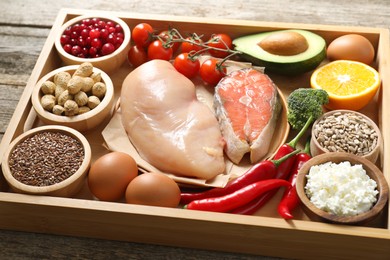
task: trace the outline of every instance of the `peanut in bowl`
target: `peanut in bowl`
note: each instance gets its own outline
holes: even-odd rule
[[[95,67],[91,67],[91,63],[83,63],[85,64],[67,66],[59,68],[48,73],[39,80],[33,90],[31,98],[33,107],[39,118],[44,124],[68,126],[82,132],[95,128],[111,114],[113,109],[114,95],[114,87],[110,77],[103,71]],[[79,71],[84,70],[80,68],[87,68],[88,72],[84,76],[78,76],[74,83],[69,83]],[[84,85],[79,85],[78,80],[86,80],[85,85],[87,89],[83,89]],[[95,86],[95,91],[91,88]]]
[[[296,187],[297,193],[301,201],[302,208],[309,218],[314,221],[350,225],[364,225],[369,223],[379,216],[388,201],[389,191],[388,184],[382,172],[375,164],[368,160],[359,156],[347,153],[336,152],[326,153],[314,157],[304,164],[298,174],[296,181]],[[314,185],[308,185],[309,179],[312,178],[312,168],[321,166],[332,167],[325,170],[332,175],[325,175],[323,170],[318,172],[326,185],[318,184],[318,182]],[[360,173],[355,169],[349,173],[340,170],[336,167],[344,163],[349,167],[357,167],[360,171]],[[319,206],[318,200],[313,199],[314,195],[310,187],[317,187],[316,193],[321,194],[322,204],[323,207]],[[376,191],[372,192],[364,190],[364,198],[361,198],[362,191],[360,186],[371,186],[375,187]],[[365,199],[368,195],[375,198],[370,205]],[[355,176],[363,177],[356,180]],[[351,201],[356,203],[351,207]],[[366,173],[361,173],[362,168]],[[348,179],[351,175],[354,179]],[[376,185],[372,185],[375,181]],[[349,188],[354,190],[347,190]]]

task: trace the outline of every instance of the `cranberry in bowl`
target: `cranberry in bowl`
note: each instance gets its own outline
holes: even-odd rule
[[[111,15],[107,16],[100,15],[99,17],[88,15],[84,15],[71,19],[61,26],[61,33],[55,38],[55,46],[61,59],[65,65],[76,65],[86,62],[90,62],[95,67],[109,73],[118,69],[125,62],[130,45],[131,32],[127,24],[121,19]]]

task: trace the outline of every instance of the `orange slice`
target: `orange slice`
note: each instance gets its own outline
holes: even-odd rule
[[[337,60],[320,67],[314,71],[311,77],[311,87],[317,89],[322,89],[328,92],[329,96],[329,102],[326,107],[333,110],[336,109],[342,109],[359,110],[368,104],[374,97],[381,83],[379,73],[373,68],[363,63],[354,61],[344,60]]]

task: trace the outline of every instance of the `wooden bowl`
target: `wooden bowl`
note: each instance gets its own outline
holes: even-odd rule
[[[72,65],[70,66],[65,66],[50,72],[41,78],[37,83],[33,90],[31,98],[32,104],[38,116],[42,121],[44,123],[50,125],[61,125],[70,127],[82,132],[92,129],[99,125],[106,118],[112,113],[114,100],[114,86],[109,76],[103,71],[94,67],[92,71],[101,73],[102,80],[105,84],[107,89],[104,97],[99,105],[88,112],[73,116],[57,115],[44,109],[41,104],[41,100],[42,94],[40,90],[42,83],[49,80],[52,81],[54,76],[55,75],[60,72],[66,71],[72,74],[80,65]]]
[[[13,191],[20,193],[39,195],[46,195],[64,197],[70,197],[76,194],[83,186],[91,163],[91,148],[86,138],[80,133],[72,128],[52,125],[53,126],[43,126],[32,129],[22,134],[12,141],[5,153],[2,162],[2,169],[5,179]],[[11,154],[20,143],[31,137],[44,132],[58,132],[69,136],[80,142],[84,152],[84,158],[80,166],[77,171],[67,178],[54,184],[46,186],[37,186],[26,184],[16,179],[11,172],[9,161]],[[29,158],[20,158],[28,162]]]
[[[375,219],[381,212],[385,206],[388,200],[389,192],[388,184],[383,174],[378,167],[370,161],[359,156],[347,153],[334,152],[330,153],[327,153],[316,156],[304,164],[298,174],[296,181],[296,185],[297,193],[302,203],[301,204],[305,213],[306,213],[309,218],[316,221],[321,221],[330,223],[345,224],[350,225],[365,224]],[[339,216],[329,213],[318,208],[310,201],[305,192],[305,188],[307,181],[306,175],[308,174],[312,166],[319,165],[328,162],[338,163],[348,161],[353,165],[361,164],[366,171],[367,175],[377,183],[377,189],[379,193],[377,196],[377,201],[369,211],[353,216]]]
[[[116,71],[126,61],[128,52],[130,48],[130,44],[131,34],[129,26],[121,19],[117,17],[110,15],[99,15],[100,16],[87,15],[79,16],[72,19],[63,24],[61,28],[61,33],[56,37],[55,42],[55,47],[61,59],[65,65],[75,65],[80,64],[85,62],[89,62],[93,64],[93,66],[99,68],[104,71],[108,73]],[[80,22],[85,19],[90,19],[95,17],[99,18],[103,20],[110,20],[118,24],[123,28],[124,34],[124,40],[120,47],[111,54],[96,58],[80,58],[72,55],[66,52],[63,48],[60,41],[61,36],[65,30],[67,28],[75,24]]]
[[[336,113],[342,113],[340,114],[351,113],[363,117],[371,126],[375,131],[378,137],[377,144],[374,149],[370,152],[366,154],[360,156],[369,160],[374,163],[376,162],[379,156],[380,151],[383,145],[383,140],[381,132],[375,122],[365,115],[361,113],[355,111],[349,110],[334,110],[324,114],[315,121],[312,128],[311,133],[312,138],[311,139],[310,147],[311,153],[313,157],[320,154],[332,152],[327,150],[320,144],[315,136],[316,136],[315,129],[319,122],[325,118],[333,115]],[[347,151],[337,151],[340,152],[349,152]]]

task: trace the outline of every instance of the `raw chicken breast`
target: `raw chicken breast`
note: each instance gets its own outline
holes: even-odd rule
[[[123,83],[121,97],[122,123],[131,141],[143,158],[161,171],[182,176],[210,179],[225,171],[225,165],[223,151],[223,140],[216,117],[211,109],[197,100],[194,83],[177,71],[169,62],[161,60],[152,60],[138,67],[127,76]]]
[[[281,106],[278,94],[277,88],[269,77],[263,73],[251,68],[247,68],[232,72],[221,80],[218,84],[215,91],[214,105],[224,139],[226,143],[225,151],[230,160],[234,163],[238,164],[246,153],[250,151],[250,159],[252,163],[256,163],[266,155],[270,146],[278,117],[281,110]]]

